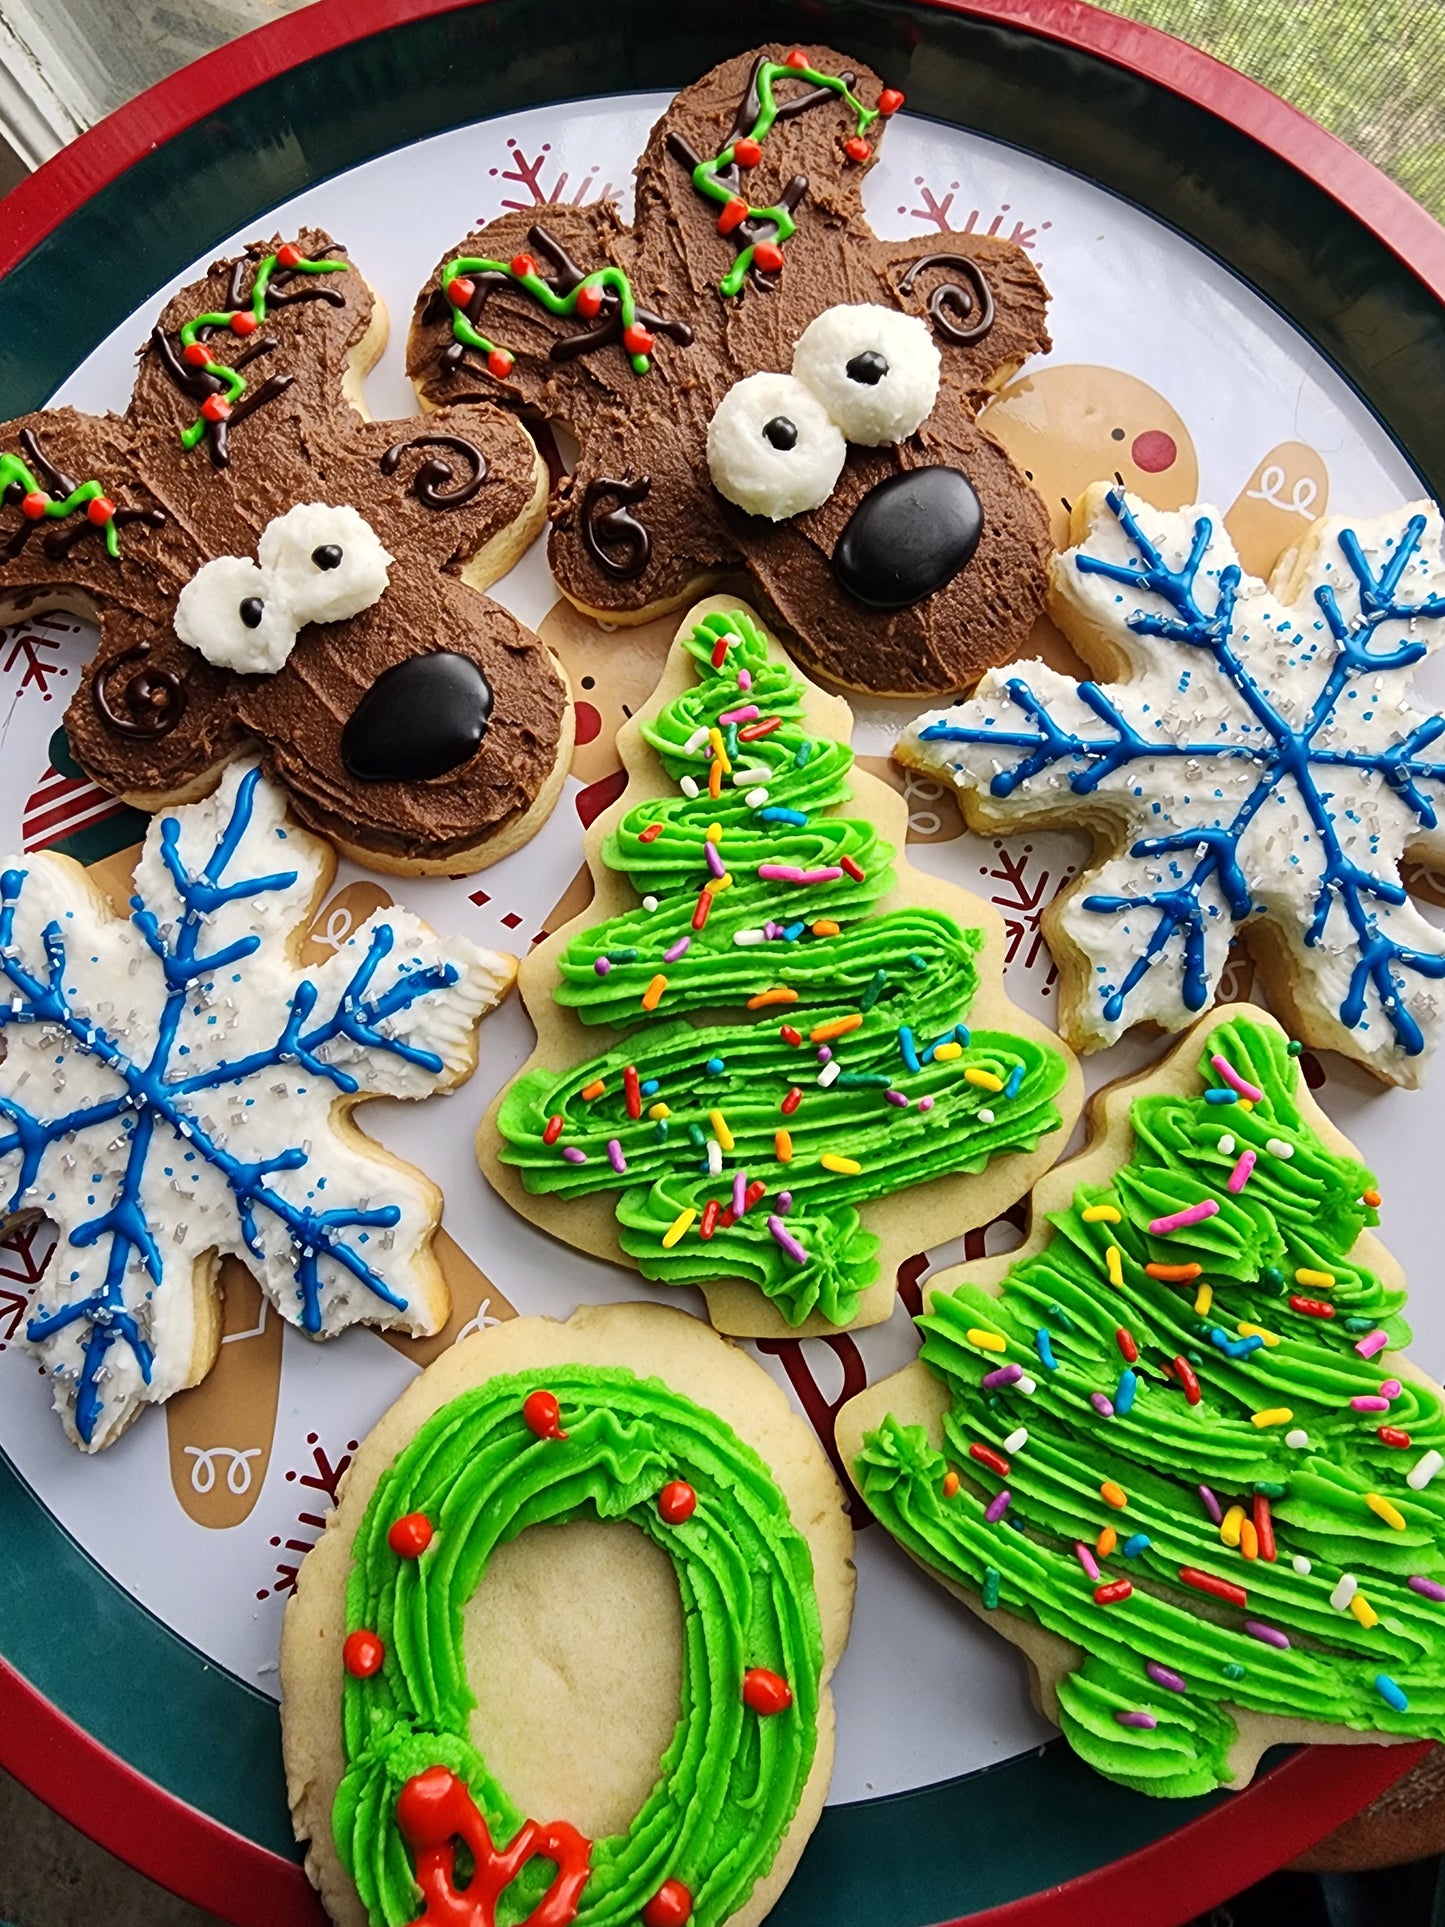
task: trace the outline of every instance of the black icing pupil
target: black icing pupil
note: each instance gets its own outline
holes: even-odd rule
[[[322,571],[329,571],[339,567],[343,559],[343,550],[338,544],[322,545],[313,550],[311,558],[315,566]]]
[[[762,431],[765,438],[776,450],[785,451],[793,449],[798,441],[798,432],[796,426],[789,418],[781,415],[773,418],[765,424]]]
[[[875,350],[867,350],[856,355],[846,363],[846,373],[850,379],[861,385],[875,386],[889,373],[889,365],[884,354]]]
[[[255,629],[260,626],[264,615],[264,603],[262,598],[254,596],[244,599],[239,605],[239,614],[242,622],[248,629]]]

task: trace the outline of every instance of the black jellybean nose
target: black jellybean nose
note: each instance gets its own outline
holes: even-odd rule
[[[483,739],[493,705],[493,691],[478,666],[469,658],[453,652],[440,652],[407,659],[384,672],[362,699],[344,727],[341,742],[342,761],[350,776],[362,781],[418,781],[439,776],[471,759]]]
[[[874,486],[855,510],[835,547],[832,566],[839,585],[864,605],[882,609],[897,609],[915,604],[945,586],[973,557],[983,530],[983,509],[967,477],[958,469],[935,466],[897,473]]]

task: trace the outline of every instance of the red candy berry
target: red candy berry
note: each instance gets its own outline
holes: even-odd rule
[[[578,287],[576,298],[576,307],[579,314],[586,318],[593,318],[600,312],[603,299],[603,292],[600,286],[588,283]]]
[[[655,345],[655,336],[648,330],[636,322],[623,329],[622,339],[624,347],[629,354],[648,354]]]
[[[356,1678],[370,1678],[380,1671],[384,1661],[385,1651],[382,1640],[371,1630],[358,1629],[347,1636],[343,1646],[343,1662],[347,1671]]]
[[[86,508],[87,519],[96,526],[103,526],[114,518],[116,505],[108,498],[102,495],[91,499]]]
[[[868,159],[872,151],[867,141],[860,136],[855,136],[848,139],[844,145],[844,152],[851,161],[861,163]]]
[[[238,310],[230,316],[230,328],[237,335],[248,336],[256,332],[258,324],[253,313],[248,310]]]
[[[225,421],[231,413],[231,404],[219,394],[212,394],[202,403],[200,413],[205,420],[218,423]]]
[[[774,242],[765,241],[757,243],[753,252],[753,261],[760,271],[770,273],[778,272],[783,267],[784,259],[782,249]]]
[[[784,65],[797,70],[807,69],[809,63],[807,57],[801,49],[793,48],[785,57]]]
[[[459,309],[467,306],[475,292],[475,285],[469,278],[460,275],[455,277],[447,284],[446,293],[451,303]]]
[[[515,358],[505,349],[495,348],[489,352],[487,359],[487,367],[492,376],[499,380],[505,379],[511,372]]]
[[[199,342],[192,342],[183,349],[183,360],[191,366],[204,366],[210,361],[210,355],[206,346]]]
[[[793,1704],[792,1690],[785,1679],[771,1671],[763,1668],[750,1668],[743,1674],[742,1695],[745,1704],[753,1711],[761,1716],[772,1716],[784,1712]]]
[[[568,1435],[560,1429],[560,1411],[558,1401],[554,1394],[544,1389],[537,1389],[529,1394],[523,1403],[523,1415],[525,1423],[539,1438],[564,1440]]]
[[[717,218],[717,231],[723,235],[731,234],[746,218],[750,212],[748,202],[740,197],[732,197],[723,207]]]
[[[680,1524],[692,1516],[696,1509],[697,1499],[695,1490],[685,1481],[671,1481],[662,1488],[658,1500],[658,1510],[662,1519],[669,1524]]]
[[[24,494],[20,504],[22,515],[31,520],[37,520],[45,515],[49,499],[43,492],[34,491]]]
[[[901,91],[893,88],[885,88],[880,93],[878,103],[878,112],[885,117],[891,116],[904,104],[905,96]]]
[[[643,1909],[641,1917],[645,1927],[683,1927],[692,1915],[693,1905],[690,1890],[678,1879],[668,1879]]]
[[[277,266],[288,269],[295,268],[303,259],[300,249],[295,243],[287,243],[277,250]]]
[[[429,1518],[424,1513],[413,1513],[397,1518],[388,1530],[388,1543],[392,1551],[400,1557],[410,1559],[419,1558],[432,1541],[434,1530]]]
[[[762,152],[761,145],[757,140],[750,137],[742,137],[733,144],[733,157],[737,165],[744,168],[751,168],[759,164]]]
[[[529,275],[536,275],[538,271],[536,262],[533,258],[525,253],[520,253],[512,258],[510,265],[512,274],[519,279]]]

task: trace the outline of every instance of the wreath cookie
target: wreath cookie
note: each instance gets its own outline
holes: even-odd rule
[[[597,890],[591,909],[532,951],[521,967],[521,989],[540,1036],[534,1057],[489,1110],[477,1141],[487,1178],[525,1216],[587,1252],[621,1256],[657,1283],[700,1285],[718,1328],[749,1336],[804,1336],[889,1317],[897,1264],[960,1222],[983,1224],[1022,1195],[1058,1153],[1081,1103],[1077,1067],[1055,1037],[1008,1002],[1001,980],[1003,937],[996,911],[899,859],[908,824],[904,799],[853,763],[849,706],[810,685],[748,612],[722,599],[698,605],[683,622],[656,694],[617,738],[629,781],[622,798],[589,828],[584,846]]]
[[[55,407],[0,425],[0,621],[57,608],[96,618],[102,639],[65,716],[73,755],[95,780],[147,810],[198,798],[230,760],[261,745],[268,776],[284,786],[295,814],[355,859],[385,871],[456,874],[491,864],[540,828],[560,794],[572,748],[572,712],[565,680],[544,645],[480,591],[514,564],[543,522],[547,473],[522,426],[502,409],[472,403],[384,424],[367,418],[361,383],[386,341],[386,313],[351,260],[325,233],[309,229],[218,262],[165,306],[143,350],[126,414],[95,417]]]
[[[1037,1703],[1089,1765],[1142,1792],[1184,1797],[1247,1784],[1264,1749],[1274,1744],[1445,1738],[1445,1392],[1405,1357],[1404,1279],[1373,1231],[1382,1202],[1373,1177],[1309,1093],[1288,1037],[1261,1009],[1237,1004],[1203,1019],[1161,1064],[1095,1099],[1090,1145],[1036,1187],[1031,1233],[1021,1250],[938,1274],[925,1289],[922,1361],[855,1397],[840,1412],[836,1437],[870,1509],[914,1559],[1025,1653]]]
[[[761,1368],[699,1322],[671,1309],[633,1304],[578,1311],[568,1323],[519,1318],[470,1337],[423,1373],[361,1445],[322,1539],[304,1561],[282,1635],[282,1732],[296,1832],[310,1841],[307,1869],[337,1927],[494,1927],[498,1919],[576,1927],[753,1927],[775,1904],[823,1807],[834,1753],[830,1677],[846,1638],[853,1594],[852,1541],[840,1490],[815,1437]],[[588,1697],[612,1616],[632,1611],[627,1637],[656,1660],[629,1681],[624,1723],[641,1707],[667,1739],[631,1820],[606,1732],[587,1746],[589,1769],[569,1803],[618,1814],[618,1823],[596,1838],[554,1809],[530,1819],[476,1739],[477,1680],[484,1673],[494,1754],[513,1757],[541,1801],[567,1800],[565,1770],[552,1760],[596,1713]],[[613,1564],[585,1609],[551,1617],[523,1593],[504,1625],[490,1618],[484,1646],[468,1628],[483,1584],[500,1584],[540,1542],[543,1583],[575,1547],[594,1556],[600,1532]],[[667,1558],[681,1609],[627,1596],[636,1534]]]

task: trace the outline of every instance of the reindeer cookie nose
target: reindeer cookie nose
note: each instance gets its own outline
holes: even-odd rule
[[[341,742],[342,760],[349,774],[360,781],[420,781],[439,776],[472,758],[485,735],[494,695],[480,668],[467,656],[445,651],[404,660],[382,674],[356,707],[344,728]]]
[[[896,474],[874,486],[853,513],[834,550],[833,569],[840,586],[861,603],[880,609],[900,609],[921,601],[949,583],[971,560],[983,530],[983,514],[979,499],[967,477],[959,469],[932,466]]]

